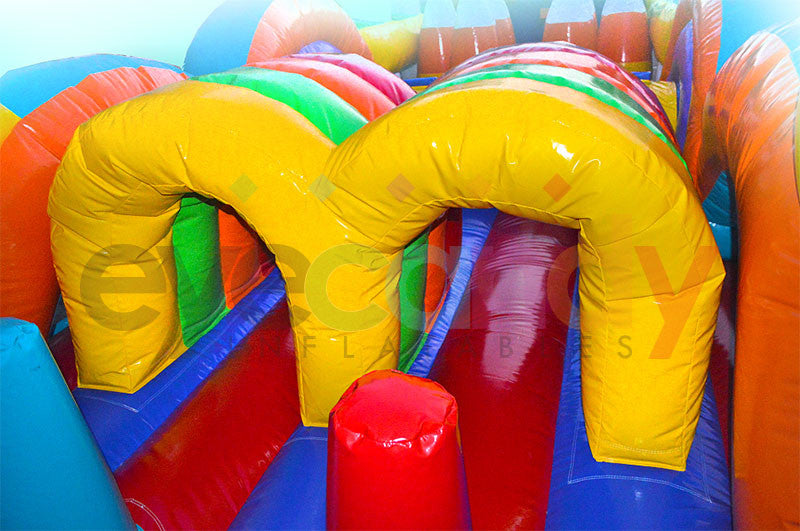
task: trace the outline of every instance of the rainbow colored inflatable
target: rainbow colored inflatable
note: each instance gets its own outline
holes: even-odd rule
[[[109,53],[56,60],[6,72],[0,81],[0,527],[11,529],[741,529],[790,527],[800,522],[800,242],[800,8],[787,0],[762,9],[736,0],[459,0],[227,0],[201,24],[181,66]]]

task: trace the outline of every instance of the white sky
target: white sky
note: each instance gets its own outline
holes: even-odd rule
[[[0,0],[0,76],[8,70],[47,60],[96,53],[116,53],[158,60],[181,66],[187,49],[197,29],[207,17],[224,0]]]

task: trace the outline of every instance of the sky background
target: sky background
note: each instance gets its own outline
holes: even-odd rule
[[[199,26],[223,0],[0,0],[0,75],[11,69],[49,60],[95,53],[112,53],[137,56],[182,66],[186,51]]]

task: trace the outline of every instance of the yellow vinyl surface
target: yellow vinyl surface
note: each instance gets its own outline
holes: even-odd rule
[[[496,208],[511,214],[579,229],[583,404],[592,453],[600,460],[683,470],[698,418],[723,272],[722,263],[689,176],[680,158],[646,127],[621,112],[575,90],[519,77],[470,82],[421,95],[364,127],[336,148],[308,121],[289,107],[242,88],[187,81],[147,94],[98,114],[76,132],[51,189],[52,246],[57,273],[69,314],[82,386],[131,392],[141,387],[183,351],[174,290],[175,264],[164,251],[181,196],[191,191],[231,204],[269,245],[286,280],[295,338],[302,419],[306,425],[326,426],[329,411],[352,381],[373,369],[396,368],[399,340],[397,285],[403,248],[449,207]],[[145,276],[144,289],[132,289],[130,279]],[[100,296],[85,292],[86,284],[104,287]]]

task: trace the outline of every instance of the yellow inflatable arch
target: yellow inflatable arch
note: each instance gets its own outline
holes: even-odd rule
[[[330,409],[353,379],[372,369],[396,367],[399,336],[397,285],[402,248],[448,207],[493,207],[517,215],[580,229],[579,247],[583,401],[592,454],[599,460],[683,469],[698,417],[723,272],[721,260],[682,159],[644,125],[580,92],[528,79],[509,78],[479,81],[438,90],[409,101],[356,133],[335,149],[310,123],[282,104],[243,89],[187,81],[134,99],[96,116],[77,131],[54,182],[49,205],[56,268],[69,313],[83,386],[134,391],[180,354],[171,254],[162,252],[182,195],[191,191],[231,204],[268,243],[286,280],[295,338],[303,423],[325,426]],[[150,276],[148,293],[129,293],[125,280]],[[81,293],[81,285],[108,278],[106,294]],[[145,306],[154,311],[135,322],[135,312]],[[106,326],[113,319],[120,331]]]

